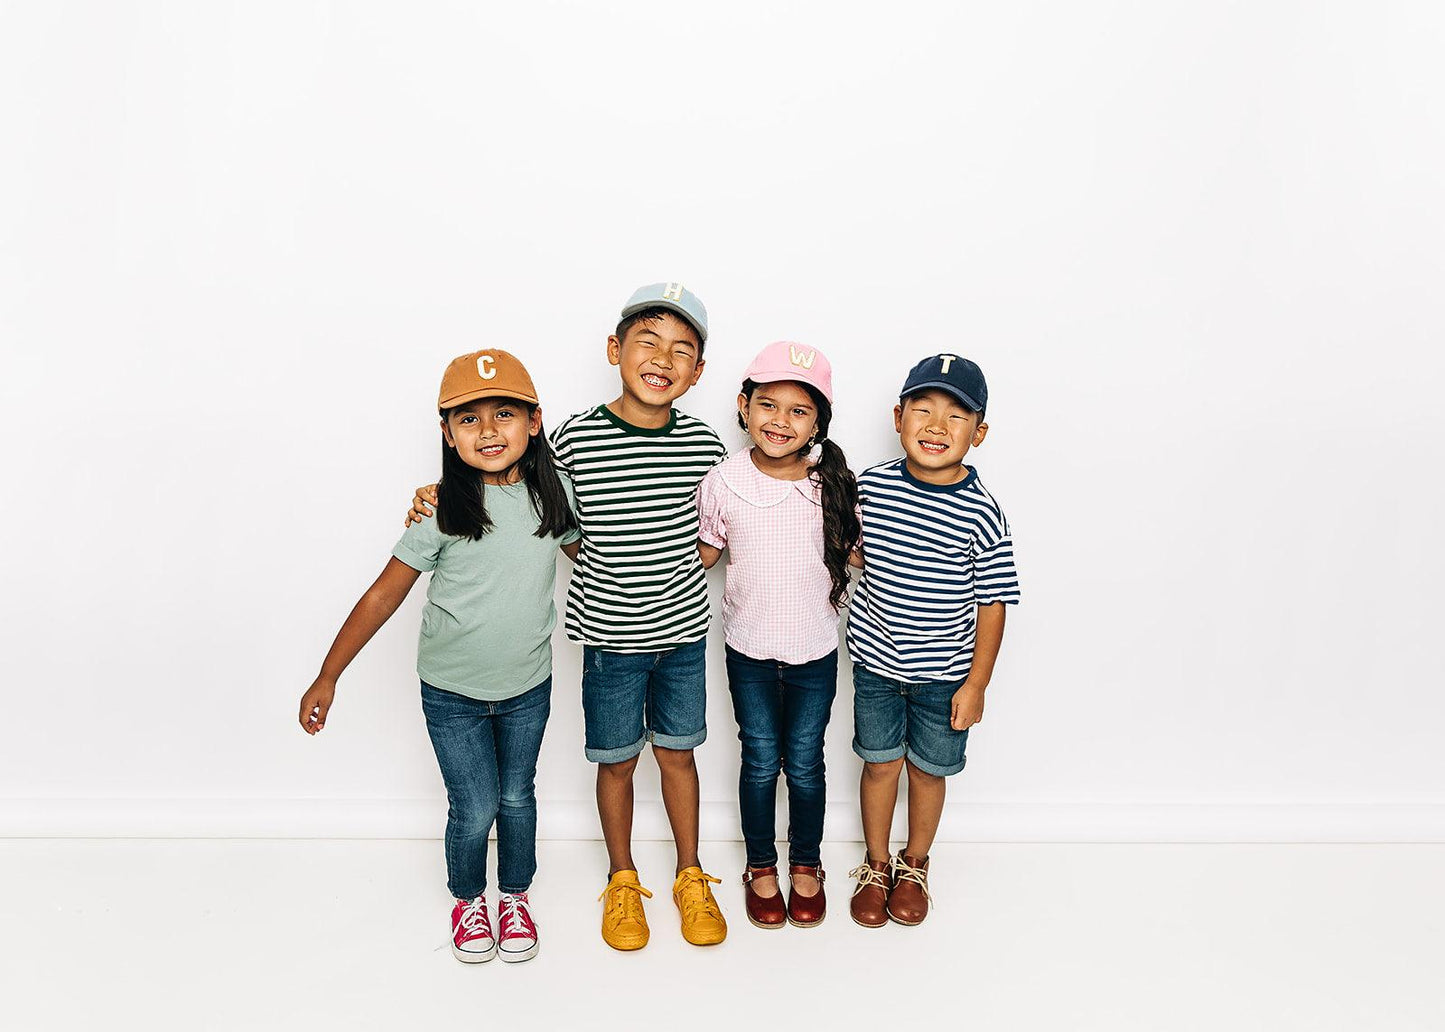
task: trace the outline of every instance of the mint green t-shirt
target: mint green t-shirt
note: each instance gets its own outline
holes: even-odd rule
[[[430,685],[483,701],[498,701],[519,695],[545,680],[551,673],[551,633],[556,622],[554,591],[559,545],[580,540],[576,530],[562,538],[534,536],[539,523],[525,484],[485,486],[484,503],[494,525],[479,541],[440,533],[434,516],[407,527],[392,555],[415,570],[431,572],[418,645],[417,674]],[[575,507],[570,482],[564,477],[569,503]]]

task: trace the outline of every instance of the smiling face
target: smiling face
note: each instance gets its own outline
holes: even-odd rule
[[[802,385],[791,381],[757,384],[750,398],[745,394],[739,394],[738,408],[754,446],[770,459],[779,460],[790,456],[801,458],[809,444],[818,423],[818,408],[813,398]]]
[[[653,319],[641,320],[627,329],[624,337],[610,336],[608,340],[608,358],[610,363],[619,367],[624,399],[646,410],[666,412],[676,400],[698,381],[705,364],[696,330],[685,320],[668,313]]]
[[[909,472],[919,479],[931,483],[952,483],[968,475],[961,463],[969,449],[982,443],[988,430],[979,413],[970,410],[952,395],[942,390],[928,389],[908,396],[894,409],[895,425],[905,454]]]
[[[542,423],[541,408],[534,408],[529,415],[528,406],[521,402],[503,398],[483,398],[460,405],[448,412],[441,425],[447,445],[456,449],[458,456],[469,466],[481,471],[484,484],[502,484],[515,482],[520,476],[517,464],[525,454],[531,439],[539,433]]]

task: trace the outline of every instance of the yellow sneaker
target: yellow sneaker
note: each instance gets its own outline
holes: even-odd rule
[[[690,866],[678,874],[673,887],[673,899],[681,914],[681,928],[684,939],[694,945],[704,946],[721,943],[726,938],[727,926],[708,883],[720,884],[721,880],[705,874],[698,866]]]
[[[651,898],[652,893],[641,886],[636,870],[618,870],[611,878],[599,900],[605,900],[600,933],[605,943],[615,949],[622,951],[638,950],[646,946],[649,940],[649,930],[643,909],[642,896]]]

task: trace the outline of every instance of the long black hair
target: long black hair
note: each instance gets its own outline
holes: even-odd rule
[[[857,514],[858,495],[856,479],[848,467],[843,451],[828,435],[833,407],[815,387],[800,381],[794,381],[809,394],[818,412],[814,441],[822,449],[818,460],[809,467],[808,477],[820,488],[824,520],[824,561],[832,583],[828,602],[837,610],[845,603],[849,583],[849,557],[861,540],[861,528]],[[748,378],[742,383],[741,392],[749,403],[759,384]],[[747,431],[746,419],[738,412],[739,425]]]
[[[479,539],[493,528],[493,522],[485,507],[485,487],[480,470],[467,464],[442,436],[442,475],[438,484],[437,525],[442,534]],[[543,426],[529,442],[523,456],[517,463],[527,487],[533,510],[539,521],[535,537],[561,537],[578,527],[568,502],[566,492],[558,474],[546,432]],[[517,407],[526,410],[529,421],[537,406],[518,400],[511,400]],[[451,410],[441,410],[441,419],[447,420]]]

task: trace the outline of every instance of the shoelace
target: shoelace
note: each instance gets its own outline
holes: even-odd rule
[[[623,883],[615,886],[609,885],[597,899],[601,900],[606,899],[606,909],[610,911],[619,911],[622,918],[630,918],[641,919],[642,913],[641,896],[652,898],[652,892],[635,883]]]
[[[860,891],[869,886],[876,886],[887,890],[889,886],[888,881],[883,872],[874,868],[866,861],[847,873],[850,878],[858,879],[858,884],[854,890],[853,895],[857,895]]]
[[[535,925],[530,914],[530,904],[525,894],[503,894],[500,898],[498,927],[501,937],[518,934],[535,938]]]
[[[921,888],[926,900],[932,902],[927,885],[927,873],[926,869],[914,867],[903,860],[902,855],[898,854],[892,857],[890,861],[896,881],[909,881],[915,883]]]
[[[721,879],[715,878],[703,872],[696,876],[690,876],[680,891],[685,917],[700,908],[710,916],[720,917],[720,911],[706,883],[721,884]]]
[[[460,926],[469,933],[480,933],[489,938],[491,937],[491,930],[487,918],[486,904],[484,895],[469,901],[459,920]]]

